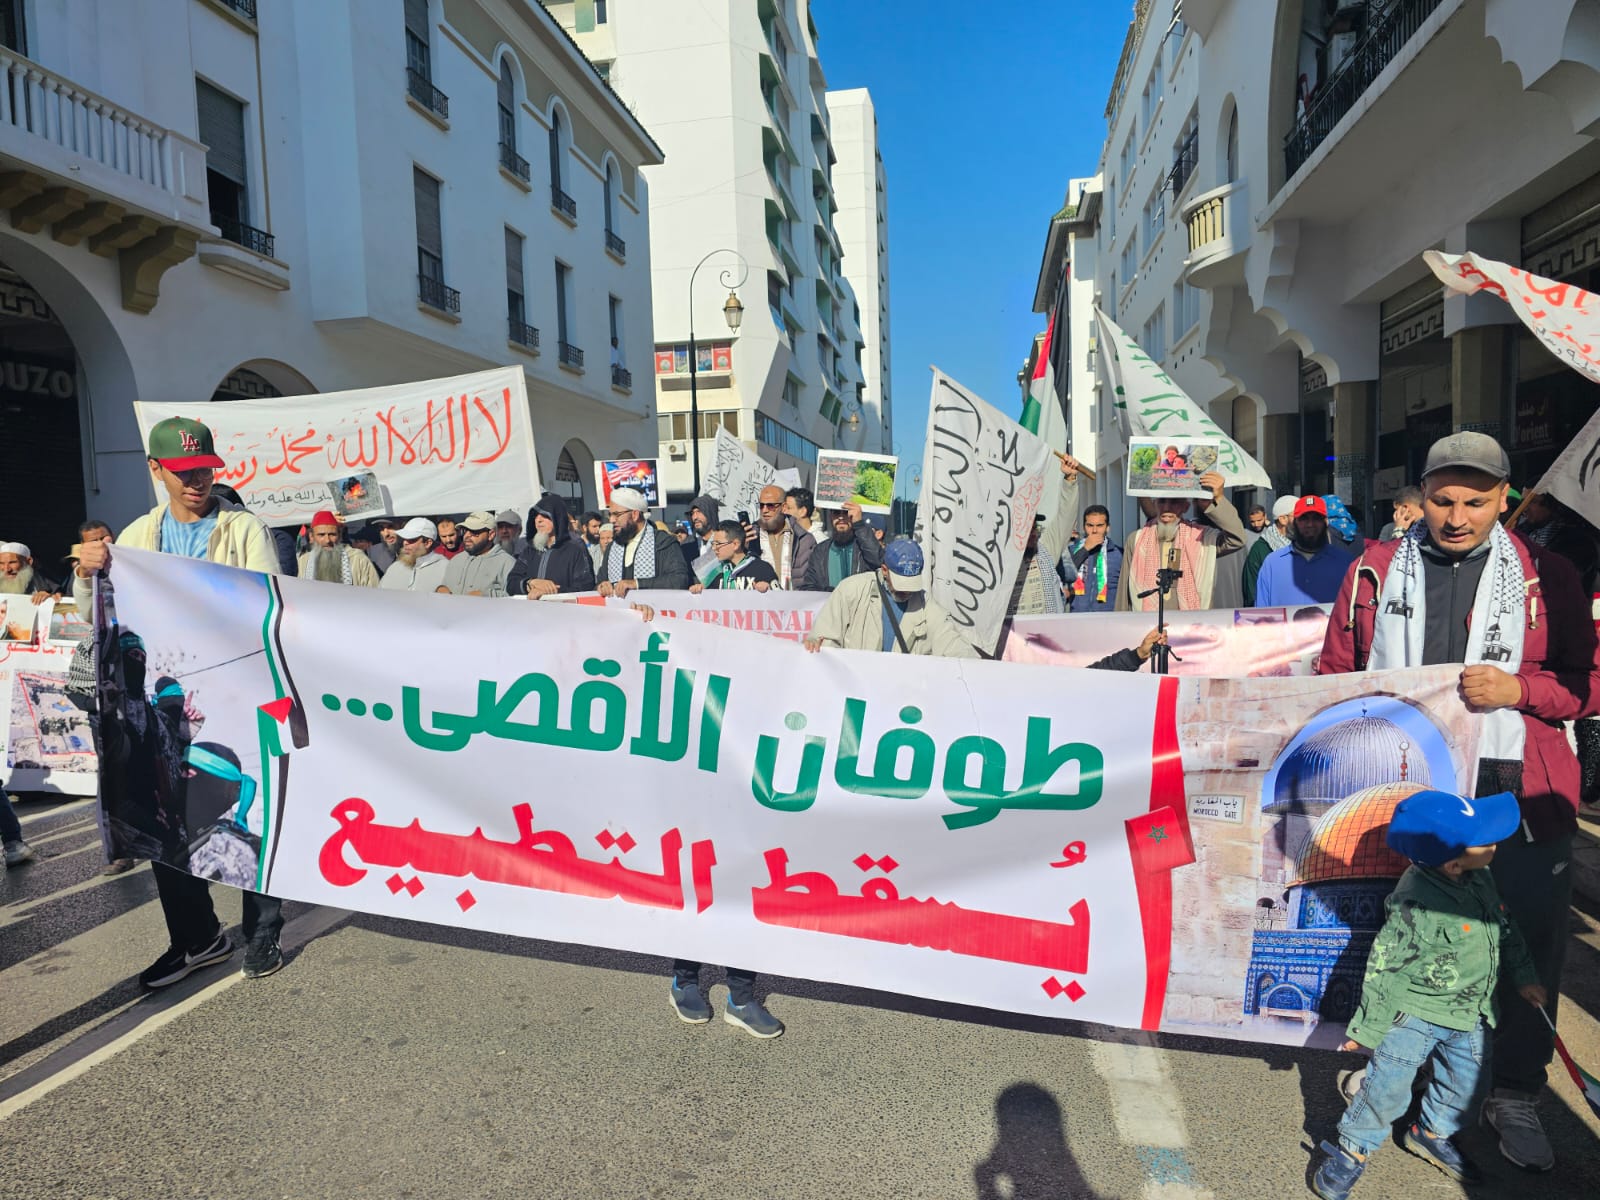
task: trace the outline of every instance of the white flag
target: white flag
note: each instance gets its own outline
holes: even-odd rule
[[[949,613],[973,646],[987,655],[995,652],[1009,605],[1012,589],[1055,458],[1047,443],[934,368],[923,480],[918,510],[929,583],[929,596]]]
[[[1102,357],[1125,436],[1216,439],[1219,443],[1218,469],[1228,486],[1272,488],[1272,483],[1265,469],[1205,413],[1124,330],[1097,308]]]
[[[1451,255],[1429,250],[1422,258],[1448,288],[1463,295],[1482,291],[1497,295],[1508,303],[1520,319],[1558,359],[1595,382],[1600,382],[1600,298],[1575,284],[1554,281],[1498,261],[1471,254]],[[1563,451],[1538,483],[1536,491],[1553,496],[1592,524],[1600,525],[1600,412],[1596,413]]]
[[[719,426],[716,433],[713,463],[705,478],[705,493],[717,501],[724,508],[726,517],[731,520],[736,512],[744,510],[752,520],[758,513],[758,497],[763,488],[776,482],[777,470],[724,428]]]

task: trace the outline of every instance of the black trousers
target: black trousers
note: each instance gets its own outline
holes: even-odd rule
[[[755,972],[742,969],[729,967],[726,971],[730,1002],[741,1007],[754,1000]],[[673,965],[674,979],[681,985],[691,983],[698,984],[702,964],[696,961],[677,959]]]
[[[152,869],[172,945],[187,950],[199,949],[215,939],[221,928],[211,899],[209,881],[195,877],[166,865],[152,862]],[[246,890],[243,894],[242,930],[247,941],[258,934],[278,935],[283,927],[282,902],[278,898]]]

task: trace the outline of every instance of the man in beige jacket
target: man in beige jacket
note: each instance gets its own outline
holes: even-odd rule
[[[299,577],[360,587],[378,588],[381,581],[379,573],[369,558],[360,550],[352,546],[341,545],[342,527],[332,512],[324,510],[314,514],[310,526],[312,548],[298,558]]]
[[[888,543],[883,562],[877,571],[851,576],[838,585],[816,617],[805,648],[814,653],[826,646],[851,649],[963,658],[980,657],[944,609],[924,595],[928,582],[921,546],[907,538]]]

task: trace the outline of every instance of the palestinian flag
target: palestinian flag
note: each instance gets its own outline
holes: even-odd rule
[[[1056,316],[1052,313],[1045,335],[1038,349],[1032,379],[1020,419],[1021,426],[1031,433],[1038,434],[1045,403],[1054,401],[1054,373],[1051,358],[1051,351]]]
[[[1559,1055],[1573,1080],[1596,1116],[1600,1116],[1600,1080],[1582,1069],[1571,1057],[1559,1035],[1555,1036],[1555,1045]]]

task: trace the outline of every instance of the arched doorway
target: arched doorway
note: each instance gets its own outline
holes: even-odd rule
[[[220,382],[210,398],[214,402],[248,399],[265,399],[291,395],[314,394],[317,390],[305,376],[287,364],[267,359],[256,359],[240,364]]]
[[[34,553],[37,573],[55,579],[61,575],[61,557],[76,540],[76,527],[84,518],[84,455],[80,412],[82,379],[77,352],[69,332],[55,310],[21,273],[0,261],[0,445],[7,446],[4,512],[0,516],[0,538],[26,543]]]
[[[552,490],[567,502],[569,509],[580,513],[592,506],[586,498],[593,494],[594,455],[580,439],[571,439],[563,447],[557,459]]]

